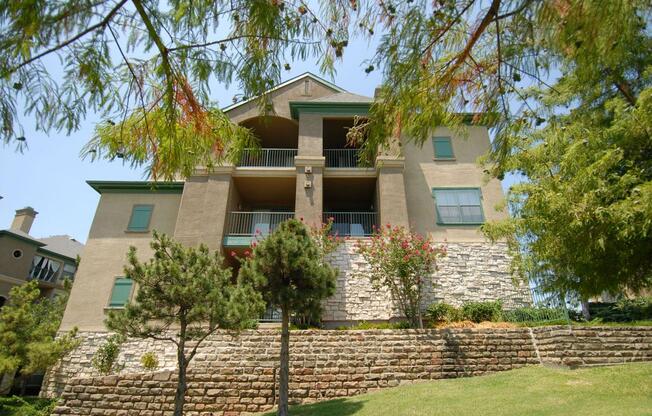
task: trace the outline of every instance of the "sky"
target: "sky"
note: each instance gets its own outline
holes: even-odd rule
[[[79,129],[71,134],[36,131],[31,117],[22,117],[28,148],[23,153],[17,152],[14,144],[0,145],[0,229],[9,228],[16,210],[30,205],[39,213],[29,233],[36,237],[66,234],[82,242],[86,241],[100,195],[86,184],[86,180],[145,180],[142,169],[134,169],[118,160],[112,162],[83,160],[79,156],[82,146],[92,137],[95,125],[101,121],[97,115],[90,113]],[[284,73],[282,82],[306,72],[311,72],[353,93],[372,97],[375,89],[381,82],[381,73],[377,70],[366,75],[364,69],[369,65],[364,61],[373,55],[379,35],[372,39],[351,41],[345,50],[343,59],[337,66],[337,72],[333,79],[322,74],[313,62],[295,62],[291,64],[291,70]],[[217,85],[213,90],[213,98],[222,107],[232,104],[232,96],[241,92],[236,84],[227,88],[223,85]],[[53,60],[53,76],[57,77],[57,60]],[[504,188],[514,181],[508,178],[503,183]]]

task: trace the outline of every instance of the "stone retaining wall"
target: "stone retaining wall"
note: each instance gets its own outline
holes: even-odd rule
[[[328,331],[293,331],[291,335],[291,370],[290,396],[293,403],[302,403],[359,394],[414,381],[471,376],[513,369],[530,364],[555,364],[578,366],[652,360],[652,328],[592,328],[546,327],[548,328],[486,329]],[[217,334],[206,342],[191,365],[186,410],[188,415],[207,414],[233,414],[263,411],[273,407],[276,399],[278,358],[280,337],[276,330],[243,331],[238,337],[227,333]],[[171,412],[176,378],[172,370],[147,374],[128,374],[106,377],[81,377],[69,379],[62,395],[62,402],[54,414],[161,415]],[[48,380],[63,381],[53,374]],[[48,386],[49,391],[57,391],[56,387]]]

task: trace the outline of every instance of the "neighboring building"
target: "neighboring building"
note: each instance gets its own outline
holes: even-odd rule
[[[121,307],[133,296],[134,284],[122,274],[129,246],[136,246],[141,257],[151,255],[149,244],[154,229],[167,234],[188,245],[203,243],[214,249],[222,249],[228,262],[230,251],[241,252],[251,243],[257,230],[266,234],[287,218],[296,217],[312,224],[332,217],[339,235],[355,237],[370,236],[373,225],[387,224],[407,226],[448,245],[448,254],[428,284],[427,302],[443,299],[455,305],[468,300],[504,299],[509,307],[531,303],[527,287],[514,287],[509,270],[509,259],[505,243],[489,244],[478,230],[484,221],[505,218],[506,213],[496,211],[495,206],[504,200],[499,180],[486,178],[476,161],[490,146],[487,127],[469,124],[467,137],[459,137],[446,128],[433,127],[432,138],[419,148],[403,139],[400,154],[379,154],[371,167],[359,166],[356,150],[346,145],[346,130],[353,125],[354,117],[366,115],[373,98],[352,94],[311,74],[305,74],[269,90],[276,115],[264,119],[260,117],[257,103],[251,99],[223,109],[233,121],[253,130],[261,141],[261,152],[247,152],[237,166],[221,166],[210,172],[198,169],[196,174],[185,181],[164,183],[88,181],[101,196],[89,234],[84,256],[62,324],[64,330],[77,326],[82,331],[105,331],[103,323],[108,310]],[[347,241],[332,257],[340,271],[336,294],[325,302],[323,319],[328,326],[363,320],[385,320],[397,316],[388,294],[375,292],[366,280],[355,277],[355,271],[366,264],[355,252],[352,241]]]
[[[9,229],[0,230],[0,306],[4,304],[8,298],[11,288],[24,283],[29,280],[37,280],[43,296],[50,297],[63,288],[63,282],[65,278],[73,280],[77,269],[77,256],[81,254],[84,245],[67,235],[52,236],[44,238],[33,237],[29,233],[37,213],[31,206],[16,211],[15,217]]]

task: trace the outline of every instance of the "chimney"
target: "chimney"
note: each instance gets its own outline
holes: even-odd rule
[[[28,206],[22,209],[16,210],[16,213],[10,229],[19,230],[23,232],[28,234],[35,218],[38,213],[33,208]]]

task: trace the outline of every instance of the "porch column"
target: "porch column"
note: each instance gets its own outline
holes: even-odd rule
[[[321,224],[322,220],[323,202],[323,171],[326,159],[322,156],[295,156],[295,162],[297,175],[296,180],[295,215],[296,219],[303,219],[306,224],[313,225]]]
[[[404,157],[380,155],[376,159],[376,167],[378,174],[377,184],[379,220],[381,227],[388,223],[394,226],[400,226],[409,227],[407,204],[404,177],[403,173],[405,161]]]
[[[175,238],[184,244],[192,246],[196,246],[202,243],[214,250],[222,246],[226,218],[228,213],[228,203],[232,181],[233,166],[225,166],[216,168],[209,173],[200,173],[187,179],[185,183],[175,229]]]

